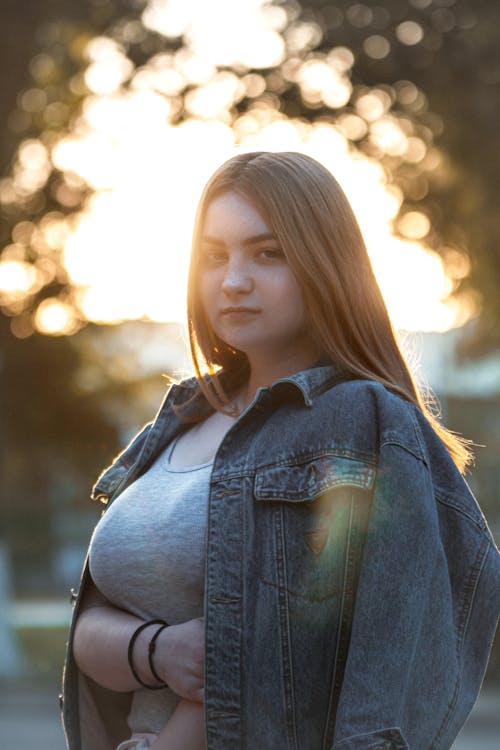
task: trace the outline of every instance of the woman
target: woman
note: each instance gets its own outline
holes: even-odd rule
[[[64,682],[64,722],[70,750],[109,750],[131,748],[234,750],[352,750],[449,748],[478,695],[500,607],[500,558],[482,514],[461,475],[471,457],[465,441],[438,424],[422,398],[399,349],[353,213],[340,187],[326,169],[304,154],[256,152],[232,157],[210,178],[200,202],[194,231],[188,295],[188,325],[196,377],[171,387],[157,415],[97,481],[92,494],[108,506],[94,533],[73,617]]]

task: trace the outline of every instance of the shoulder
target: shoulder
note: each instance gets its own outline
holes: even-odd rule
[[[149,422],[132,438],[128,444],[113,460],[111,464],[103,469],[94,484],[92,488],[90,496],[92,500],[100,500],[106,503],[109,496],[124,477],[139,455],[146,440],[149,434],[153,423]]]
[[[416,473],[421,481],[430,479],[435,495],[473,518],[477,523],[482,523],[482,518],[468,486],[458,469],[444,443],[420,408],[378,382],[370,380],[351,380],[338,385],[323,394],[325,401],[338,417],[340,423],[346,424],[348,432],[356,443],[369,440],[379,458],[379,463],[388,462]]]
[[[376,380],[358,378],[345,381],[326,389],[322,396],[348,402],[351,407],[359,403],[359,408],[369,408],[382,413],[397,413],[401,415],[412,411],[414,405],[397,393]]]
[[[198,382],[195,376],[177,382],[172,379],[169,384],[162,402],[153,420],[145,424],[129,441],[124,448],[116,455],[111,464],[105,467],[92,487],[91,499],[101,499],[104,503],[126,475],[130,469],[137,461],[142,452],[143,448],[154,428],[157,434],[167,424],[171,424],[171,420],[177,420],[171,410],[172,403],[181,402],[189,398],[198,387]]]
[[[343,382],[326,389],[317,399],[316,407],[319,413],[328,414],[337,425],[344,425],[353,437],[358,436],[360,440],[370,435],[372,444],[379,450],[384,444],[391,443],[397,444],[413,453],[419,458],[423,458],[423,440],[419,420],[427,421],[417,406],[377,381],[365,379],[356,379]]]

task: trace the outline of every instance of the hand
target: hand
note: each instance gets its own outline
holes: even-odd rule
[[[189,700],[202,703],[204,699],[204,618],[196,618],[181,624],[169,626],[160,635],[156,643],[154,658],[156,671],[176,694]]]

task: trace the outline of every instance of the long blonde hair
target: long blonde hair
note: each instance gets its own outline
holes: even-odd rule
[[[459,470],[463,472],[472,458],[468,441],[446,429],[432,412],[436,402],[419,388],[402,353],[372,268],[359,226],[347,198],[332,174],[316,160],[301,153],[291,152],[253,152],[235,156],[224,163],[210,178],[201,196],[194,227],[188,286],[188,331],[192,359],[201,390],[214,408],[226,413],[230,403],[228,392],[243,384],[249,377],[249,364],[246,355],[223,342],[209,325],[200,301],[198,278],[199,272],[199,247],[207,209],[214,197],[229,191],[235,192],[252,204],[272,229],[301,287],[313,342],[327,357],[356,377],[374,380],[418,406],[443,441]],[[221,367],[226,376],[226,389],[215,375]]]

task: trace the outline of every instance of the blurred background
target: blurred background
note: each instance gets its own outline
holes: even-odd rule
[[[0,123],[0,663],[0,739],[3,747],[62,749],[57,698],[70,609],[69,589],[77,585],[86,545],[100,511],[87,497],[98,472],[156,410],[166,388],[165,374],[181,377],[191,374],[184,328],[185,283],[194,210],[205,180],[222,161],[240,150],[302,150],[324,163],[340,181],[358,217],[387,306],[418,379],[436,391],[445,423],[477,443],[475,468],[467,478],[486,515],[495,538],[500,541],[500,153],[498,134],[500,122],[500,6],[496,0],[337,0],[2,0],[0,11]],[[499,747],[500,645],[497,639],[478,705],[454,747],[458,750]]]

